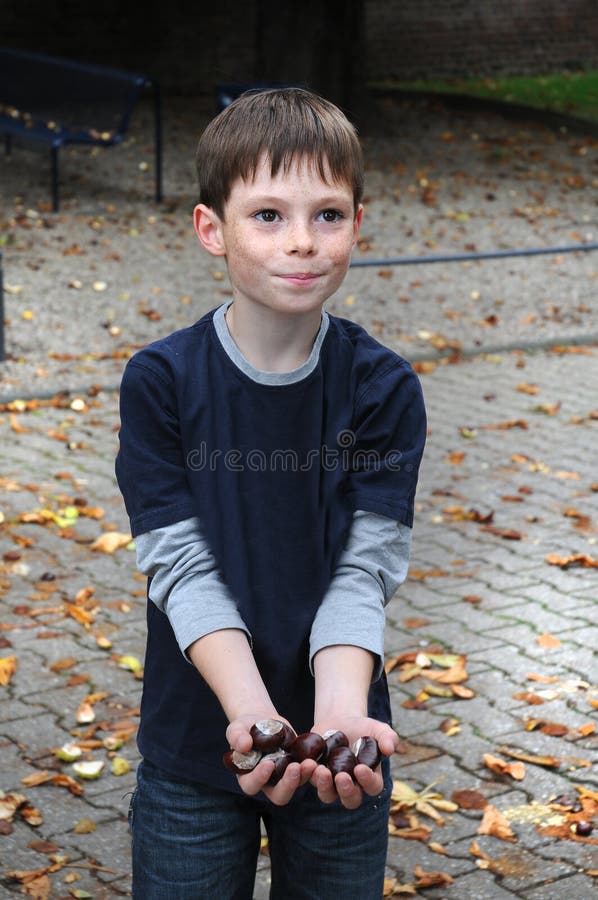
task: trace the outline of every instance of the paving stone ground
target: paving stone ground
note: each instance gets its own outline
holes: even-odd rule
[[[454,791],[475,790],[508,819],[514,841],[478,833],[483,810],[442,811],[443,824],[418,810],[418,823],[430,829],[427,841],[391,835],[387,869],[388,890],[417,881],[418,873],[442,872],[453,880],[441,886],[419,888],[415,896],[451,900],[551,900],[558,895],[580,900],[598,896],[598,838],[554,837],[540,827],[550,817],[545,805],[560,794],[576,798],[582,789],[598,792],[597,673],[596,663],[598,580],[596,533],[597,510],[598,348],[596,341],[596,255],[568,258],[561,296],[563,308],[584,307],[577,313],[543,320],[559,264],[551,260],[523,304],[505,280],[504,300],[490,346],[470,291],[485,284],[483,272],[453,265],[421,278],[451,280],[464,303],[455,333],[468,354],[441,358],[425,336],[417,336],[418,315],[426,326],[425,299],[389,306],[389,322],[404,316],[387,340],[418,364],[428,410],[429,438],[420,480],[410,575],[388,607],[387,654],[393,710],[403,748],[393,759],[393,777],[419,792],[428,786],[449,800]],[[127,532],[128,522],[112,475],[119,417],[116,385],[123,360],[47,361],[47,346],[55,347],[53,330],[19,337],[29,323],[17,324],[19,306],[11,308],[9,333],[23,359],[7,361],[0,424],[2,445],[0,550],[0,667],[14,656],[17,670],[0,690],[0,790],[20,794],[41,814],[41,824],[28,824],[19,811],[0,833],[0,896],[18,896],[29,871],[30,896],[116,898],[130,895],[130,861],[127,812],[138,756],[133,740],[142,680],[122,664],[122,657],[144,658],[145,587],[135,572],[133,551],[125,545],[111,554],[92,550],[92,541],[110,532]],[[425,700],[426,670],[407,681],[406,656],[436,651],[464,656],[466,700],[439,684]],[[72,775],[71,764],[57,760],[54,749],[75,738],[87,743],[84,756],[106,763],[99,780],[60,783],[59,775]],[[551,766],[526,761],[523,780],[497,774],[484,765],[485,753],[513,762],[504,750],[554,758]],[[93,350],[100,312],[93,306],[93,317],[61,321],[69,349]],[[378,302],[370,310],[365,286],[337,301],[338,309],[371,325],[385,313]],[[83,215],[75,204],[44,231],[73,243]],[[15,248],[4,256],[9,283],[25,283],[26,267]],[[268,897],[268,859],[261,856],[254,900]],[[71,263],[49,242],[44,250],[49,272]],[[455,133],[472,125],[446,119],[430,127]],[[515,322],[533,314],[547,326],[533,332]],[[90,697],[95,721],[78,723],[77,712]],[[170,330],[181,313],[180,302],[172,315],[166,305],[161,330]],[[145,276],[159,281],[160,260],[149,254]],[[128,739],[114,752],[101,742],[116,733]],[[129,761],[129,773],[112,774],[114,755]],[[546,562],[551,555],[579,560],[568,568]],[[127,277],[126,258],[111,275],[111,284]],[[200,294],[199,305],[208,309],[215,297],[211,287]],[[430,332],[441,332],[437,310],[427,320]],[[541,730],[541,723],[561,724],[559,737]],[[43,308],[36,279],[30,305]],[[387,284],[399,275],[379,277],[372,269],[369,280]],[[131,202],[139,218],[144,200],[137,195]],[[35,402],[13,402],[17,395],[39,397]],[[121,224],[109,234],[113,253]],[[592,217],[592,201],[584,195],[585,215]],[[493,120],[488,130],[514,127]],[[49,365],[49,378],[34,374]],[[569,299],[583,287],[584,300]],[[148,341],[147,329],[133,337]],[[537,336],[550,346],[540,350]]]

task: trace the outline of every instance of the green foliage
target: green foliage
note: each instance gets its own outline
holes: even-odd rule
[[[563,73],[535,77],[525,76],[444,80],[440,79],[422,80],[410,82],[395,82],[391,85],[400,89],[430,91],[441,93],[454,93],[496,99],[511,103],[528,105],[534,107],[573,115],[598,121],[598,70],[589,72]],[[387,87],[391,86],[387,81],[383,86]]]

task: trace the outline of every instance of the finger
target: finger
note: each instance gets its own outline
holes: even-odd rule
[[[338,797],[331,771],[326,767],[322,765],[317,767],[311,780],[314,787],[316,788],[320,801],[328,804],[334,802]]]
[[[279,782],[275,787],[264,786],[264,792],[273,804],[279,806],[286,805],[291,799],[298,788],[302,783],[302,773],[300,764],[295,763],[291,763],[287,768],[283,776]]]
[[[226,736],[230,746],[240,752],[247,752],[252,749],[253,741],[248,729],[242,722],[233,722],[227,727]]]
[[[346,773],[339,773],[335,778],[335,784],[337,793],[340,801],[345,808],[350,809],[356,809],[361,805],[362,799],[362,791],[360,786]]]
[[[250,796],[254,796],[262,790],[271,776],[274,769],[274,763],[270,760],[261,760],[253,770],[245,774],[237,776],[238,782],[244,793]]]
[[[377,742],[380,750],[385,756],[390,756],[397,751],[400,745],[398,734],[394,730],[387,728],[382,733],[377,736]]]
[[[384,785],[383,778],[380,769],[373,770],[364,764],[360,764],[355,767],[353,774],[357,782],[365,794],[369,796],[377,796],[382,792]]]

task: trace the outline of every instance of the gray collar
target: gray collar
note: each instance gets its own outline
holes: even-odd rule
[[[311,352],[307,360],[299,367],[287,372],[272,372],[260,370],[255,367],[243,356],[230,334],[225,317],[226,312],[232,301],[228,301],[215,311],[213,319],[215,330],[223,348],[231,360],[247,377],[260,384],[277,386],[290,384],[301,381],[313,372],[318,362],[321,347],[329,326],[329,315],[323,310],[321,324]]]

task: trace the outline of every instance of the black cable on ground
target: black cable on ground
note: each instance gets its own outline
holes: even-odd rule
[[[372,266],[413,265],[446,262],[464,262],[487,259],[499,259],[511,257],[525,257],[539,255],[555,255],[567,253],[586,252],[598,249],[598,243],[589,243],[541,248],[510,249],[464,253],[398,257],[377,259],[365,259],[353,260],[349,266],[353,268]]]

